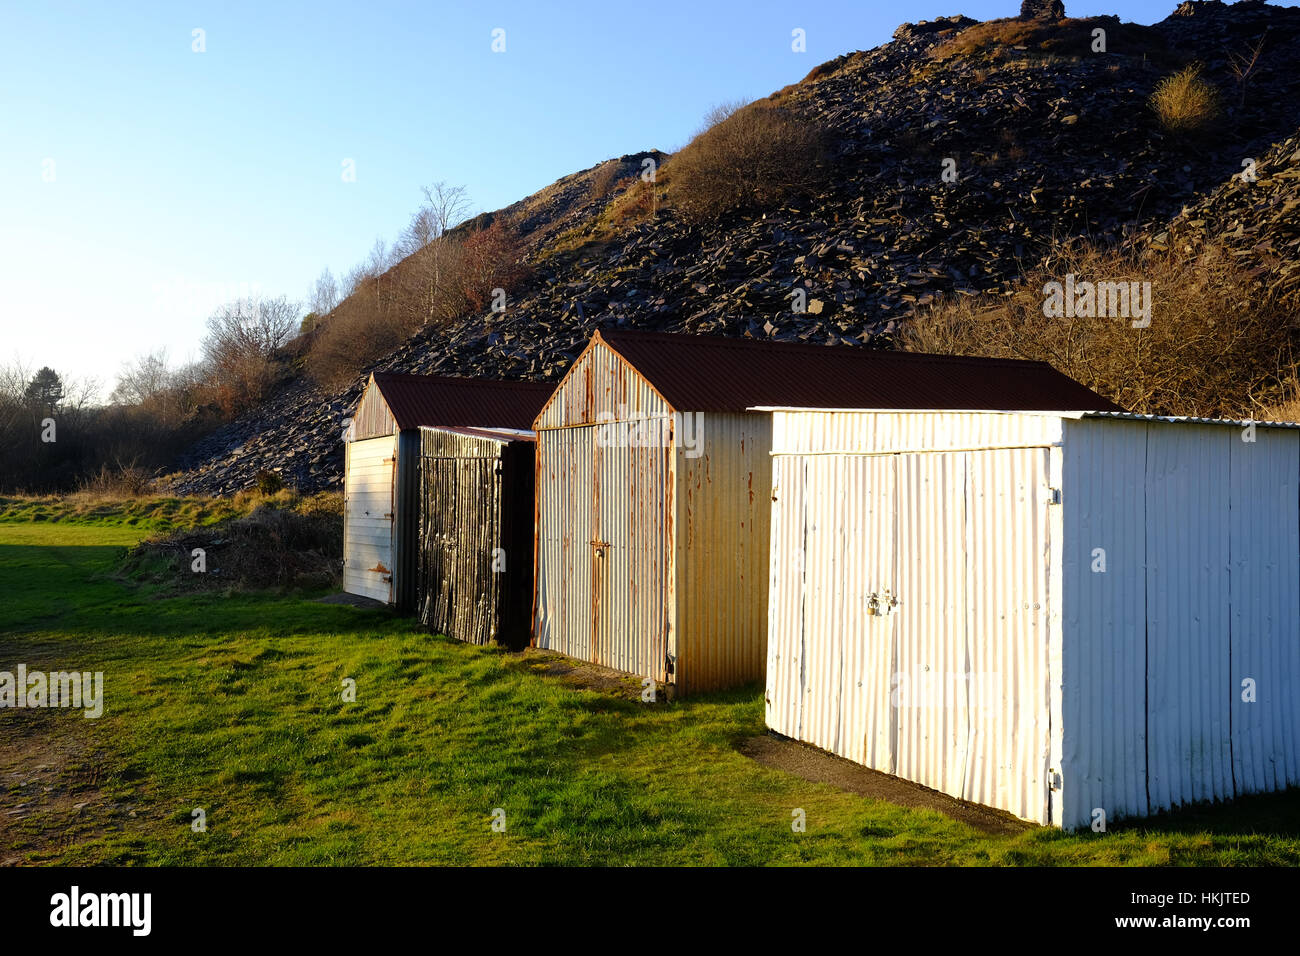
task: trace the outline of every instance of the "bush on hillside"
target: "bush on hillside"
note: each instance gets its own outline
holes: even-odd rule
[[[1201,133],[1209,129],[1222,112],[1222,100],[1216,87],[1203,78],[1201,65],[1193,64],[1160,81],[1151,95],[1150,102],[1162,126],[1168,131],[1174,133]]]
[[[788,109],[760,103],[742,107],[723,106],[710,115],[707,127],[669,161],[666,168],[672,172],[672,204],[688,220],[700,221],[714,219],[737,209],[770,207],[812,188],[818,180],[824,145],[821,129],[812,121]]]
[[[1279,402],[1296,374],[1294,304],[1262,285],[1230,254],[1213,245],[1192,258],[1177,251],[1158,251],[1142,256],[1076,243],[1055,256],[1049,266],[1034,271],[1005,296],[948,298],[913,319],[904,336],[904,346],[912,351],[1042,360],[1129,410],[1141,413],[1223,417],[1259,417],[1262,409]],[[1082,280],[1151,282],[1150,326],[1136,329],[1127,318],[1048,317],[1044,313],[1047,283],[1065,281],[1068,272]]]

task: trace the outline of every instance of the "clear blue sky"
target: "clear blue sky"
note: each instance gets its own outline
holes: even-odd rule
[[[499,208],[565,175],[619,154],[654,147],[671,151],[688,139],[709,107],[721,101],[762,97],[836,55],[885,43],[899,23],[960,12],[981,19],[1017,14],[1020,0],[916,0],[912,3],[659,0],[652,4],[597,2],[468,3],[324,2],[0,2],[0,364],[16,357],[102,382],[105,396],[125,359],[164,345],[175,362],[196,356],[204,320],[217,300],[249,290],[301,299],[324,266],[341,273],[364,258],[377,236],[391,242],[418,203],[420,184],[441,180],[466,186],[476,211]],[[1171,13],[1176,0],[1081,2],[1066,2],[1071,16],[1119,12],[1125,20],[1151,23]],[[806,30],[807,53],[791,52],[791,30]],[[505,53],[491,51],[493,29],[505,29]],[[356,182],[341,180],[345,159],[355,161]],[[194,29],[203,29],[206,52],[192,52]]]

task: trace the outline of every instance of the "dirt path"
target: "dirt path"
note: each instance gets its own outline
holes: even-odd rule
[[[878,772],[797,741],[770,734],[745,739],[738,746],[739,752],[764,765],[786,771],[813,782],[825,783],[869,798],[887,801],[904,807],[936,810],[988,834],[1011,834],[1030,829],[1033,825],[1001,811],[960,800],[897,777]]]

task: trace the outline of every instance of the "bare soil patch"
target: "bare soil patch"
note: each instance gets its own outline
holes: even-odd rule
[[[869,798],[886,801],[905,807],[936,810],[988,834],[1012,834],[1031,829],[1033,825],[1004,812],[951,797],[907,780],[873,770],[806,744],[774,734],[743,739],[737,748],[744,755],[762,764],[789,772],[812,782],[825,783]]]

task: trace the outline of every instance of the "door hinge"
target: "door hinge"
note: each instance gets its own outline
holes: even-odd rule
[[[1053,769],[1049,769],[1048,776],[1048,787],[1049,791],[1060,791],[1062,782],[1060,773]]]
[[[1058,505],[1061,503],[1061,490],[1058,488],[1049,488],[1049,504]]]

